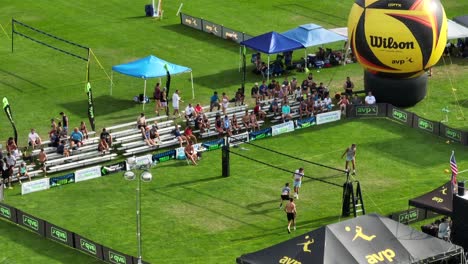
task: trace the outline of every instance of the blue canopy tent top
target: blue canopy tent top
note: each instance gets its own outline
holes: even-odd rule
[[[276,32],[272,31],[252,38],[242,42],[240,44],[247,47],[252,49],[263,53],[268,54],[268,71],[269,73],[270,54],[273,54],[290,51],[305,48],[302,44],[294,40],[288,38]],[[267,80],[269,77],[267,73]]]
[[[155,56],[151,55],[144,58],[139,59],[134,61],[122,64],[113,66],[112,70],[120,73],[126,75],[138,78],[144,79],[144,96],[146,96],[146,80],[150,78],[157,78],[161,77],[166,76],[166,72],[165,65],[167,65],[168,72],[172,75],[189,72],[191,76],[192,96],[194,99],[194,91],[192,70],[190,68],[174,64],[161,59]],[[111,77],[111,95],[112,91],[113,82]],[[144,110],[144,103],[143,108]]]

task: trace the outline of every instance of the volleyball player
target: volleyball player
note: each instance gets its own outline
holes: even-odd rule
[[[294,184],[293,183],[294,189],[294,198],[299,199],[299,190],[301,186],[303,175],[304,177],[304,168],[301,167],[294,172],[293,176]]]
[[[351,161],[353,169],[353,170],[352,174],[354,175],[356,174],[355,167],[356,146],[356,144],[352,144],[351,146],[346,149],[341,158],[343,158],[346,154],[346,158],[345,169],[348,173],[348,166],[350,161]]]

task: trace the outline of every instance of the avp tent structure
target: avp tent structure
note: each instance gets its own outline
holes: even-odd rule
[[[374,214],[369,214],[338,223],[325,226],[292,239],[259,251],[243,255],[237,259],[237,264],[257,264],[286,263],[297,264],[301,263],[328,264],[384,263],[438,263],[442,260],[463,256],[463,248],[418,231],[385,217]]]
[[[448,182],[441,186],[431,191],[413,199],[409,200],[409,206],[413,206],[419,208],[425,209],[427,211],[432,211],[439,214],[450,216],[452,215],[453,201],[453,191],[451,181]]]
[[[193,77],[192,70],[187,67],[178,65],[168,62],[153,55],[152,55],[130,62],[113,66],[112,70],[120,73],[126,75],[138,78],[144,79],[144,96],[146,96],[146,87],[147,79],[153,78],[157,78],[162,77],[167,75],[166,68],[172,76],[173,75],[184,73],[190,73],[191,80],[192,94],[192,98],[194,98],[194,92]],[[111,95],[112,93],[112,81],[111,79]],[[143,108],[144,110],[144,103]]]
[[[461,15],[463,16],[458,16],[453,18],[453,20],[459,24],[464,25],[462,26],[468,27],[468,15]]]
[[[306,24],[290,30],[281,34],[300,43],[305,47],[317,46],[329,43],[340,41],[346,41],[347,37],[343,36],[332,31],[326,29],[319,25],[313,24]]]
[[[241,45],[263,53],[268,54],[268,73],[269,71],[270,59],[270,55],[304,48],[302,44],[296,41],[286,37],[276,32],[272,31],[252,38],[247,40],[240,43]],[[267,73],[267,83],[269,79],[269,75]],[[245,65],[243,70],[245,72]]]

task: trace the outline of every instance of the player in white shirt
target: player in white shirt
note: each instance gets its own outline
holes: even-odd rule
[[[180,99],[182,98],[179,96],[179,90],[176,90],[173,95],[172,98],[172,102],[174,110],[173,116],[178,117],[176,116],[177,114],[180,118],[179,107],[179,102],[184,102]]]
[[[293,176],[294,184],[293,183],[294,189],[294,197],[297,199],[299,199],[299,190],[301,186],[302,180],[302,179],[304,176],[304,168],[301,167],[294,172]]]

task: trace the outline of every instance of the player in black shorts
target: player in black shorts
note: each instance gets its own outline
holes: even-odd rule
[[[291,188],[290,190],[289,183],[285,183],[285,185],[282,189],[281,194],[281,202],[279,208],[282,208],[283,202],[284,201],[285,201],[289,200],[290,196]]]

